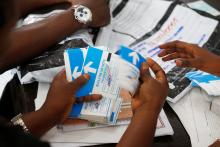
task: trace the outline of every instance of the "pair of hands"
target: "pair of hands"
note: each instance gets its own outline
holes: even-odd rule
[[[179,41],[174,41],[172,42],[162,45],[160,47],[162,50],[160,54],[159,53],[159,57],[162,57],[162,60],[165,61],[175,60],[177,66],[182,67],[187,67],[194,68],[210,73],[215,75],[220,76],[220,57],[212,53],[207,50],[200,47],[194,44],[191,44]]]
[[[144,62],[140,70],[141,74],[140,78],[141,82],[140,86],[132,99],[132,109],[134,113],[139,110],[143,110],[143,109],[159,113],[165,101],[168,91],[168,85],[167,81],[166,76],[163,70],[156,62],[149,58],[146,64]],[[52,114],[56,119],[57,123],[62,123],[67,117],[71,110],[72,106],[75,102],[92,101],[96,101],[101,99],[102,95],[93,95],[81,98],[77,101],[75,95],[78,90],[89,80],[89,75],[84,75],[72,82],[67,82],[66,77],[65,71],[63,71],[57,75],[54,80],[48,94],[47,99],[45,103],[41,109],[48,114]],[[195,45],[189,44],[182,42],[176,41],[174,42],[168,43],[160,46],[161,49],[163,49],[159,55],[165,61],[176,59],[177,66],[184,67],[192,67],[208,72],[218,75],[220,75],[218,61],[220,60],[218,56],[207,51]],[[149,68],[153,71],[155,75],[155,79],[150,75]]]
[[[54,115],[52,116],[56,121],[58,123],[62,123],[66,119],[70,112],[74,103],[78,102],[82,102],[95,101],[99,100],[103,97],[100,95],[92,95],[84,97],[77,99],[75,95],[77,91],[84,85],[85,85],[90,78],[88,74],[81,76],[72,82],[68,82],[66,79],[66,75],[65,71],[60,72],[54,79],[48,93],[46,101],[41,109],[47,114]],[[168,91],[168,85],[166,77],[164,72],[162,68],[155,62],[151,59],[148,59],[148,62],[143,64],[140,70],[141,72],[141,76],[140,78],[141,82],[140,86],[132,100],[132,109],[134,113],[140,108],[143,109],[147,109],[155,111],[159,113],[165,101]],[[153,78],[150,74],[149,69],[151,68],[157,78]]]
[[[108,1],[106,0],[94,0],[96,1],[92,0],[67,0],[72,6],[77,5],[82,5],[88,7],[92,12],[92,22],[89,24],[87,25],[90,27],[101,27],[106,25],[110,23],[110,10],[108,5]]]

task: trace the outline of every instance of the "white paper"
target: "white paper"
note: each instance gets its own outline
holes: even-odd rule
[[[82,143],[50,143],[51,147],[62,147],[60,146],[65,147],[73,147],[86,146],[94,146],[99,144],[90,144],[86,143],[88,144]]]
[[[220,118],[218,117],[210,111],[210,103],[205,99],[210,99],[208,95],[203,91],[197,88],[194,88],[194,89],[178,102],[176,104],[170,103],[171,106],[177,114],[187,131],[190,136],[191,142],[193,147],[206,147],[213,143],[217,138],[220,138]]]
[[[1,98],[5,88],[9,81],[11,81],[14,76],[15,71],[14,70],[11,70],[7,71],[0,75],[0,101],[1,99]]]
[[[218,116],[219,116],[220,119],[220,98],[214,98],[212,102],[211,103],[211,111]]]
[[[172,61],[168,62],[164,62],[157,56],[160,51],[161,50],[157,47],[160,45],[164,43],[176,40],[184,41],[185,42],[197,44],[200,46],[204,45],[208,40],[214,31],[218,23],[216,20],[204,17],[200,15],[192,10],[182,6],[178,5],[177,5],[172,13],[168,19],[161,28],[161,29],[150,37],[143,41],[133,46],[132,48],[136,51],[140,53],[145,57],[149,57],[153,58],[156,62],[160,64],[165,71],[166,72],[170,71],[174,66],[175,68],[175,63]]]
[[[98,37],[96,42],[96,46],[105,46],[113,50],[117,50],[118,46],[119,45],[123,44],[123,45],[127,46],[134,41],[153,29],[164,15],[171,3],[166,1],[156,0],[148,1],[150,0],[137,0],[135,1],[129,1],[129,2],[123,10],[116,18],[112,18],[112,23],[109,25],[101,29],[100,35]],[[119,1],[115,0],[114,0],[110,2],[112,3],[116,3]]]

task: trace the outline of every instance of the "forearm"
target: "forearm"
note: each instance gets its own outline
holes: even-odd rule
[[[129,126],[117,146],[120,147],[148,147],[152,145],[153,140],[155,132],[157,121],[157,120],[159,113],[158,111],[150,110],[145,109],[147,108],[142,107],[142,108],[136,111]]]
[[[75,20],[71,10],[66,10],[66,11],[62,13],[39,22],[26,26],[17,29],[12,32],[11,45],[1,56],[0,54],[0,69],[1,69],[5,70],[16,66],[42,53],[51,46],[60,41],[66,36],[67,36],[82,28],[84,26]]]
[[[23,16],[29,13],[30,12],[40,8],[52,5],[61,3],[66,2],[68,2],[68,0],[20,0],[19,4],[20,6],[20,10],[21,16]]]

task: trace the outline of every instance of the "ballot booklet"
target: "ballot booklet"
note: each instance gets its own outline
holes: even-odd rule
[[[146,61],[144,58],[137,53],[125,47],[121,47],[118,52],[118,54],[113,54],[107,51],[108,49],[99,48],[92,47],[68,49],[64,52],[64,56],[66,71],[68,81],[74,80],[81,75],[87,73],[90,75],[90,79],[86,85],[81,88],[76,94],[77,97],[80,97],[92,94],[100,94],[104,97],[100,101],[92,102],[87,102],[79,104],[74,105],[69,117],[72,118],[79,118],[95,122],[107,124],[116,124],[117,117],[121,107],[122,101],[121,95],[124,91],[132,95],[135,93],[137,88],[139,84],[139,79],[140,73],[139,69],[142,63]]]

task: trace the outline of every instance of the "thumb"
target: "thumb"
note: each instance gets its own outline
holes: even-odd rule
[[[71,89],[75,92],[77,91],[87,83],[90,78],[90,75],[89,74],[85,74],[83,75],[82,75],[73,81],[69,83]]]
[[[147,79],[151,78],[151,75],[149,69],[149,65],[145,62],[143,63],[142,64],[140,71],[140,78],[143,82],[149,80]]]

